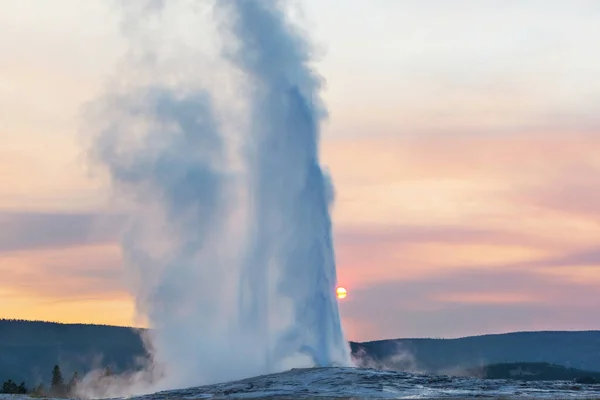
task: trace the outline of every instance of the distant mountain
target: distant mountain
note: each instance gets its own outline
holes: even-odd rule
[[[490,374],[496,374],[495,364],[526,363],[547,363],[585,371],[600,372],[600,331],[580,332],[526,332],[479,336],[456,339],[399,339],[360,343],[350,343],[354,357],[362,366],[412,372],[458,375],[472,374],[479,377],[483,367],[490,365]],[[93,369],[108,367],[114,372],[139,369],[148,356],[145,350],[138,330],[122,327],[5,320],[0,320],[0,383],[7,379],[19,382],[24,381],[30,386],[42,382],[49,383],[53,365],[59,364],[67,380],[75,370],[81,375]]]
[[[416,372],[447,374],[459,374],[463,371],[492,364],[523,362],[547,363],[589,371],[600,371],[600,331],[543,331],[541,332],[522,332],[468,337],[456,339],[404,339],[386,340],[351,344],[353,354],[358,355],[363,363],[376,367]]]

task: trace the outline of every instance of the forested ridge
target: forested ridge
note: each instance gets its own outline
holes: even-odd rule
[[[531,363],[525,367],[535,367],[545,373],[538,376],[569,376],[574,372],[568,368],[579,370],[577,377],[588,371],[600,373],[600,331],[547,332],[523,332],[469,337],[457,339],[398,339],[359,343],[351,342],[352,351],[366,366],[381,368],[438,374],[460,374],[471,373],[485,377],[495,377],[508,373],[516,367],[510,363]],[[0,320],[0,383],[7,383],[6,387],[0,387],[0,391],[31,391],[42,386],[47,389],[51,387],[55,367],[59,367],[63,381],[60,387],[66,391],[74,376],[80,377],[92,370],[106,370],[116,373],[141,369],[148,357],[138,329],[102,325],[80,324],[62,324],[50,322],[14,320]],[[566,368],[562,372],[545,364]],[[521,379],[518,374],[513,374],[512,378]],[[535,380],[535,375],[525,375]],[[487,376],[481,371],[488,371]]]

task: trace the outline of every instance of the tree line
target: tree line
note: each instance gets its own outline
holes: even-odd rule
[[[77,397],[77,387],[80,382],[80,380],[78,372],[74,372],[70,380],[66,383],[60,369],[59,365],[55,365],[52,371],[52,376],[49,388],[47,388],[41,383],[29,389],[24,381],[18,384],[10,379],[4,382],[1,387],[0,393],[7,394],[28,394],[40,397],[68,398]],[[112,376],[112,371],[107,367],[104,372],[103,377],[108,377]]]

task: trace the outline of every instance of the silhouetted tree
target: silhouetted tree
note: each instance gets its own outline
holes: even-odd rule
[[[14,393],[16,386],[12,380],[10,379],[6,381],[5,381],[2,386],[2,392],[7,394],[11,394]]]
[[[60,396],[64,395],[65,389],[64,381],[59,366],[55,365],[52,372],[51,389],[52,394],[56,396]]]
[[[52,372],[52,377],[51,386],[52,388],[56,388],[62,386],[64,383],[63,379],[62,374],[58,365],[55,365]]]
[[[10,379],[6,381],[5,381],[2,386],[2,393],[11,394],[26,394],[27,390],[24,382],[23,382],[19,385],[18,385]]]

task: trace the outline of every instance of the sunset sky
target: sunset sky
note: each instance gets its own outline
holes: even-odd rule
[[[593,0],[550,1],[546,0],[304,0],[304,25],[319,49],[318,70],[327,82],[323,95],[331,115],[323,126],[322,160],[333,176],[336,189],[334,220],[339,283],[350,293],[340,304],[348,339],[365,340],[398,337],[449,337],[520,330],[600,329],[600,224],[600,23],[600,2]],[[125,50],[117,16],[107,0],[0,1],[0,317],[133,325],[133,302],[123,283],[117,220],[107,216],[108,183],[88,169],[81,130],[83,104],[99,96]]]

